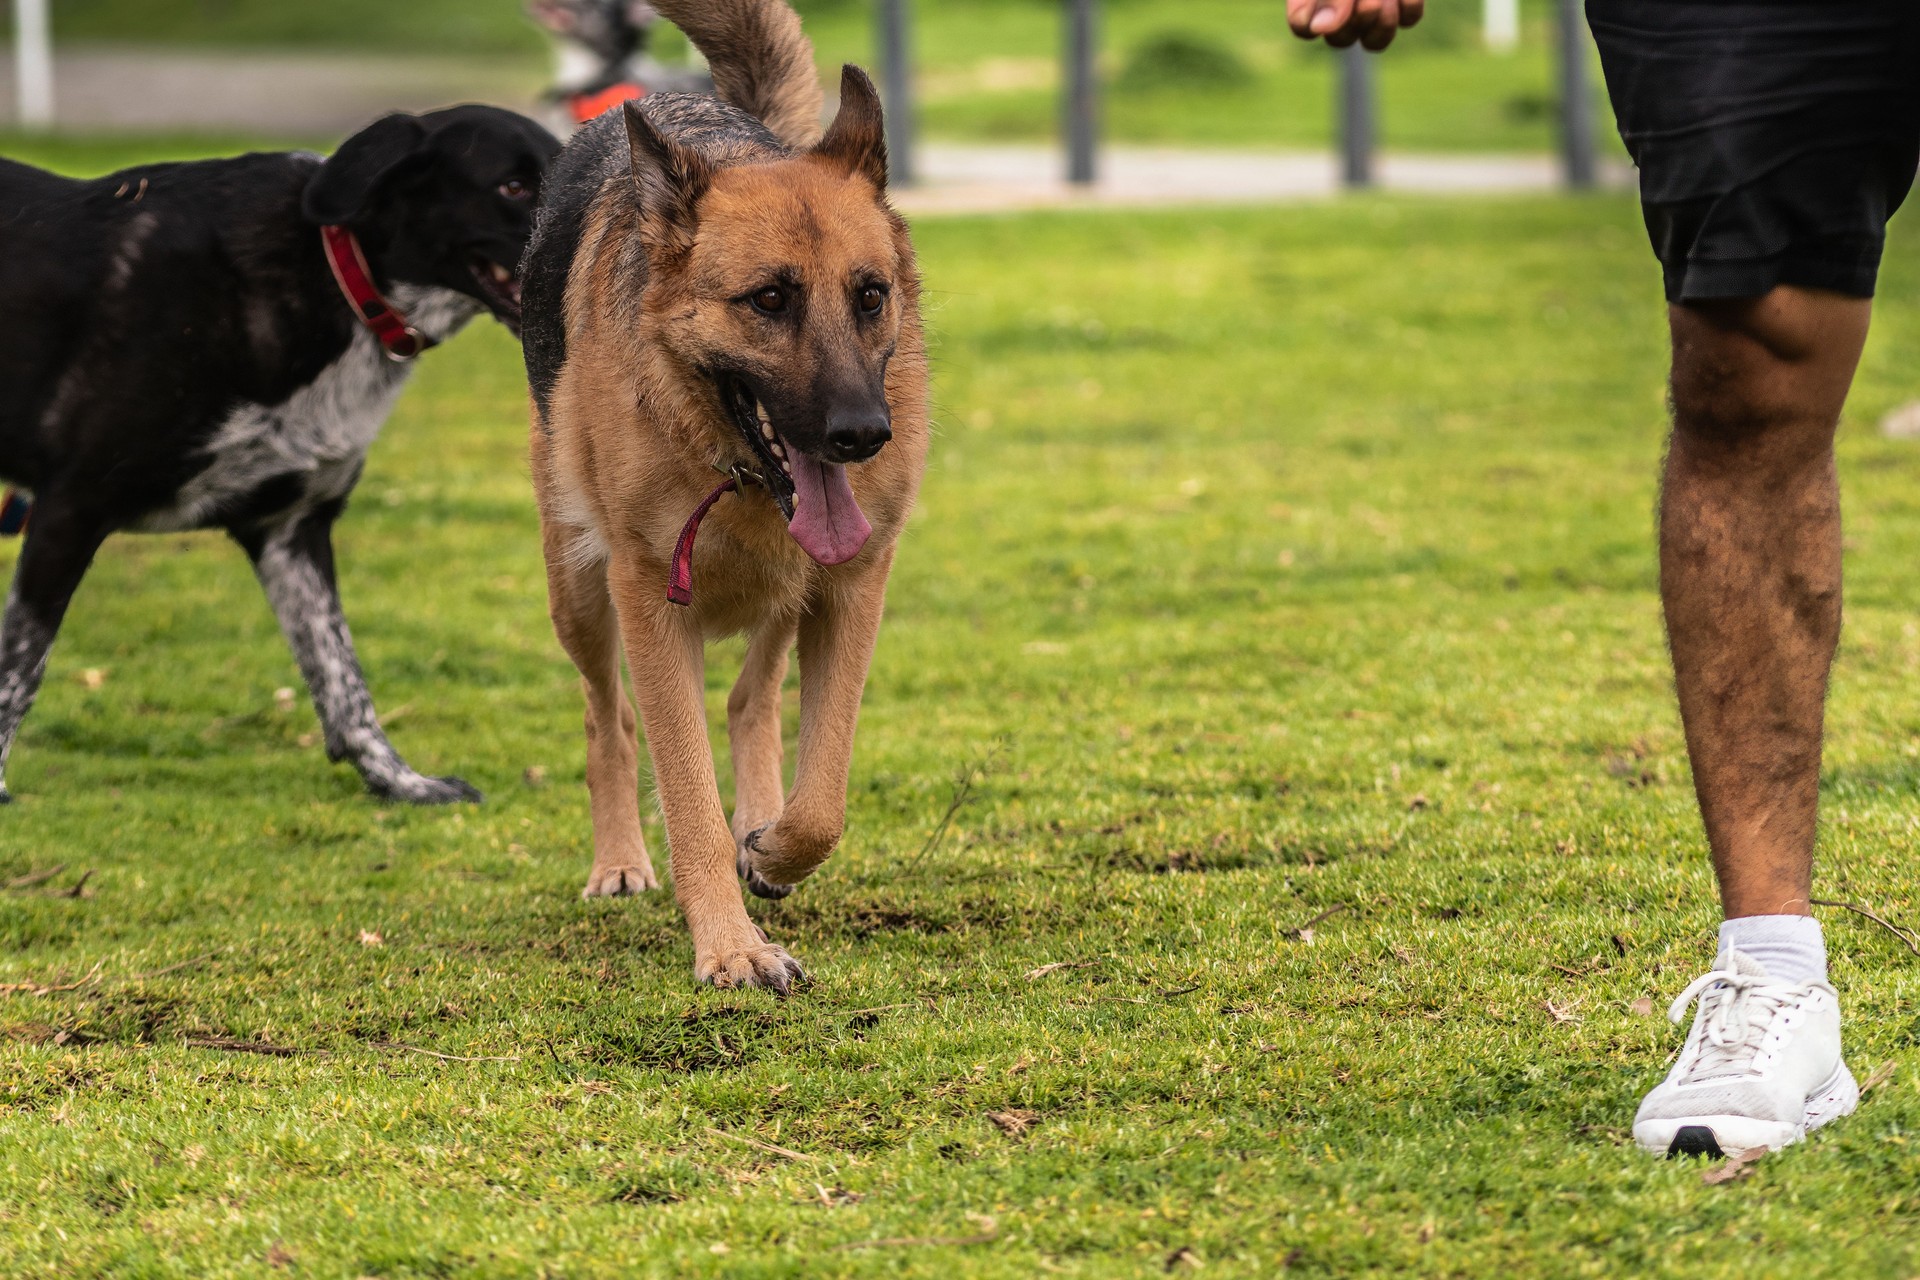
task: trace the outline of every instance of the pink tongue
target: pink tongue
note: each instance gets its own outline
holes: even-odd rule
[[[852,492],[844,466],[823,462],[790,450],[795,487],[794,514],[789,523],[789,532],[814,561],[826,566],[838,565],[852,559],[862,550],[872,531]]]

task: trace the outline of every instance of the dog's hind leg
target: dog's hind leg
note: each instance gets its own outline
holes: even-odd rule
[[[797,628],[797,618],[780,617],[769,620],[750,640],[741,674],[728,699],[728,731],[735,783],[735,804],[731,827],[737,848],[738,870],[752,891],[762,897],[783,897],[791,888],[767,883],[751,870],[747,839],[776,823],[783,807],[781,693]]]
[[[559,641],[580,672],[586,707],[587,767],[595,856],[583,897],[626,896],[655,888],[659,885],[646,848],[638,807],[637,726],[635,714],[621,684],[619,627],[607,586],[605,561],[577,564],[574,555],[575,532],[551,523],[543,528],[548,574],[550,612]]]
[[[374,794],[421,805],[481,800],[480,793],[458,777],[426,777],[408,766],[391,744],[380,725],[339,600],[330,532],[342,506],[336,502],[267,529],[230,530],[249,556],[303,676],[320,719],[329,759],[350,761]]]
[[[724,987],[764,986],[784,994],[803,973],[797,961],[765,937],[746,912],[736,874],[734,842],[720,800],[704,705],[704,643],[695,620],[666,601],[664,574],[615,562],[610,573],[631,673],[666,824],[675,892],[693,936],[696,978]]]
[[[0,623],[0,804],[12,800],[3,776],[14,738],[40,687],[53,641],[72,597],[108,530],[106,526],[90,519],[49,495],[38,495]]]
[[[890,550],[862,574],[849,580],[833,580],[800,621],[801,713],[794,787],[775,826],[748,839],[753,874],[771,886],[791,887],[812,873],[834,851],[844,830],[846,794],[857,718],[884,606],[884,592],[892,557]]]

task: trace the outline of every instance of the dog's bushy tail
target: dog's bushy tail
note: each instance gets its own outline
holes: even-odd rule
[[[783,0],[652,0],[655,8],[682,30],[707,59],[720,98],[763,122],[782,141],[793,147],[809,147],[821,139],[822,94],[813,59],[813,49],[794,10]]]

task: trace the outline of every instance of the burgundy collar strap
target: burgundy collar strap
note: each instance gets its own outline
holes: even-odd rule
[[[0,536],[11,536],[25,532],[31,511],[30,496],[9,487],[0,496]]]
[[[677,542],[670,565],[670,578],[666,595],[670,603],[687,607],[692,601],[692,561],[695,542],[701,522],[722,496],[740,489],[738,478],[729,478],[716,487],[698,506],[685,524]]]
[[[339,225],[325,225],[320,228],[324,250],[335,281],[361,321],[377,338],[388,357],[396,362],[408,362],[435,344],[412,327],[403,315],[390,305],[377,288],[359,242],[350,229]]]

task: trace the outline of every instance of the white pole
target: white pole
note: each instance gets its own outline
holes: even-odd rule
[[[45,129],[51,127],[54,119],[52,54],[48,19],[47,0],[14,0],[17,107],[17,122],[24,129]]]
[[[1518,46],[1520,33],[1519,0],[1484,0],[1483,34],[1486,47],[1495,52],[1510,52]]]

